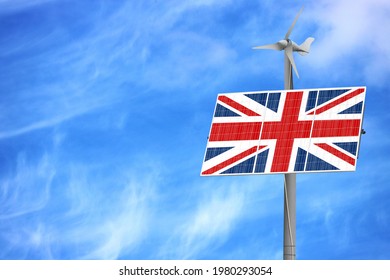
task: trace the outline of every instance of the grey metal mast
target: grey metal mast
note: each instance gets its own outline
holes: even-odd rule
[[[296,260],[296,173],[291,174],[285,174],[284,177],[284,235],[283,258],[285,260]],[[286,53],[284,55],[284,90],[293,89],[293,85],[292,68],[290,61]]]
[[[284,236],[283,259],[286,260],[296,260],[296,174],[292,173],[288,174],[284,174]],[[302,55],[308,54],[310,49],[311,44],[315,39],[311,37],[307,38],[303,44],[299,45],[289,39],[289,37],[303,9],[303,6],[298,13],[286,34],[284,39],[274,44],[266,45],[255,47],[252,49],[263,49],[284,50],[284,89],[288,90],[293,88],[293,83],[292,70],[293,68],[298,78],[299,76],[293,57],[293,51],[297,52]]]

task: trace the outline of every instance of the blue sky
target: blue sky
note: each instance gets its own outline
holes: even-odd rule
[[[250,47],[275,42],[283,37],[301,6],[306,6],[290,37],[299,44],[310,35],[316,38],[309,56],[295,58],[301,79],[294,79],[295,88],[367,86],[364,128],[367,132],[362,138],[360,155],[356,172],[297,175],[297,258],[302,259],[390,259],[389,169],[390,165],[390,114],[388,109],[390,64],[390,41],[387,30],[390,25],[390,5],[387,0],[251,1],[238,0],[158,1],[0,0],[0,259],[281,259],[283,235],[283,176],[199,177],[217,93],[283,89],[283,54],[275,51],[253,51]]]

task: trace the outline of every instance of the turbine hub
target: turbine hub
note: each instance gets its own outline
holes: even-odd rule
[[[289,41],[291,40],[287,39],[288,40],[284,39],[277,42],[277,44],[283,49],[287,47],[289,43]]]

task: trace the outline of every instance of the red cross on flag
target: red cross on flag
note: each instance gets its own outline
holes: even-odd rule
[[[327,171],[355,171],[361,131],[366,87],[352,87],[350,88],[338,88],[250,92],[222,94],[218,96],[207,144],[201,175],[224,175],[282,173],[316,172]]]

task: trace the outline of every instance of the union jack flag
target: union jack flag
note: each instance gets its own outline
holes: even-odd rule
[[[201,175],[267,174],[274,173],[289,173],[335,171],[355,171],[360,139],[366,88],[362,87],[345,88],[315,89],[219,94],[218,96],[207,144]]]

